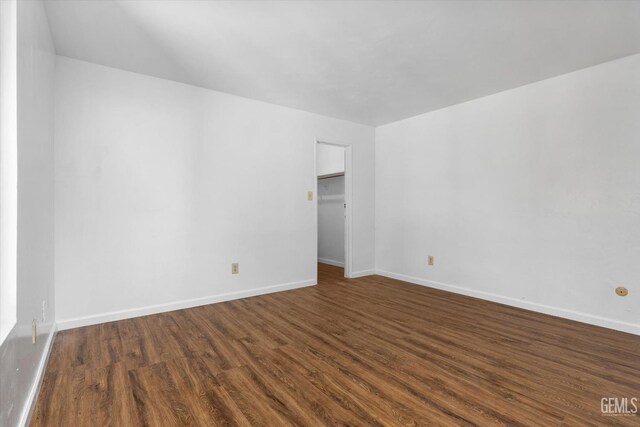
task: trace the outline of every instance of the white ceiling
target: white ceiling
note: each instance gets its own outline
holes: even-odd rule
[[[379,125],[632,54],[640,52],[640,1],[373,1],[334,2],[330,1],[254,1],[57,1],[45,1],[56,48],[58,54],[122,69],[173,80],[370,125]]]

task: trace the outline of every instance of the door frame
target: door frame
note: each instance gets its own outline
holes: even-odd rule
[[[324,138],[316,138],[314,142],[314,171],[315,191],[316,197],[314,198],[315,236],[315,262],[317,263],[318,254],[317,250],[318,246],[318,188],[317,165],[317,150],[318,144],[332,145],[344,148],[345,158],[345,170],[344,174],[345,182],[345,224],[344,241],[345,249],[344,276],[351,279],[353,270],[352,253],[352,235],[353,231],[352,222],[352,204],[353,195],[352,186],[353,178],[352,155],[352,144],[342,142]],[[317,282],[317,267],[316,269],[316,284]]]

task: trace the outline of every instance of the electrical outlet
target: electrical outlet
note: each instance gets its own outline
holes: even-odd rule
[[[308,201],[312,201],[313,199],[313,191],[308,191],[307,194],[307,199]]]
[[[239,274],[239,263],[232,263],[232,274]]]
[[[428,264],[429,266],[433,266],[434,264],[434,256],[428,256]]]
[[[37,335],[37,321],[38,320],[34,319],[32,321],[32,344],[34,344],[36,343]]]

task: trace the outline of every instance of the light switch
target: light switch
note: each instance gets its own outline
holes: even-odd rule
[[[308,191],[307,194],[307,199],[308,201],[312,201],[313,199],[313,191]]]

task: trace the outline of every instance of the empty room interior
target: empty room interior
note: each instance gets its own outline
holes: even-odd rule
[[[319,1],[105,0],[1,0],[0,13],[0,426],[340,426],[640,426],[640,0]]]

